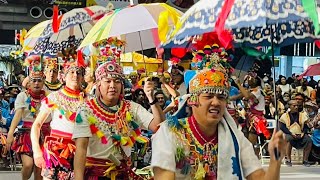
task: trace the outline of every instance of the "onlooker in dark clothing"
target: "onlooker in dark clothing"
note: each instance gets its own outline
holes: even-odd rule
[[[311,88],[315,89],[318,83],[316,83],[318,82],[314,80],[312,75],[311,77],[310,75],[310,81],[308,82],[308,86],[313,87]]]
[[[303,111],[304,103],[306,98],[304,94],[302,93],[296,93],[295,98],[296,102],[297,100],[298,106],[298,112],[302,112]]]
[[[147,100],[146,94],[145,94],[143,89],[138,88],[138,89],[134,91],[134,102],[138,103],[139,104],[145,108],[145,109],[149,109],[150,108],[149,104]]]
[[[154,95],[158,102],[162,110],[166,109],[165,108],[165,104],[166,102],[164,93],[162,91],[158,91],[154,94],[156,95]]]

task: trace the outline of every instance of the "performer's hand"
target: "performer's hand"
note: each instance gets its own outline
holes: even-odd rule
[[[44,168],[46,167],[44,158],[43,157],[43,153],[41,152],[35,152],[33,153],[34,161],[35,165],[40,168]]]
[[[144,91],[150,103],[154,101],[154,83],[149,79],[151,78],[147,78],[145,81],[144,87]]]
[[[11,146],[14,140],[13,134],[9,133],[8,134],[6,141],[6,146],[9,151],[11,148]]]
[[[285,139],[284,133],[280,130],[278,132],[274,131],[271,139],[268,145],[268,148],[271,160],[276,160],[281,163],[281,160],[284,158],[286,149],[286,143],[287,143]],[[276,159],[275,154],[275,149],[277,150],[278,154],[278,159]]]

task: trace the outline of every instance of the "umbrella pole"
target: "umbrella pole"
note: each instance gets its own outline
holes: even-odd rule
[[[276,78],[275,71],[275,65],[274,48],[274,36],[273,32],[272,25],[270,26],[271,40],[271,50],[272,54],[273,70],[273,89],[274,93],[275,107],[275,116],[276,126],[274,130],[275,131],[277,132],[279,129],[279,125],[278,108],[278,104],[276,95],[276,91],[275,76]],[[280,153],[277,148],[274,149],[274,154],[277,161],[280,157]]]
[[[242,63],[241,68],[238,75],[238,79],[240,77],[244,64],[247,58],[247,56],[245,56],[245,58]]]
[[[140,43],[142,55],[143,58],[144,66],[146,73],[147,74],[146,62],[145,61],[143,50],[142,38],[141,37],[140,31],[138,31]]]

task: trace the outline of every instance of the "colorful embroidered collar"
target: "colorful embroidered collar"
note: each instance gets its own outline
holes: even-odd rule
[[[45,86],[51,91],[55,91],[59,90],[62,86],[62,84],[58,81],[54,83],[51,83],[47,81],[45,81]]]
[[[82,103],[83,99],[83,97],[80,90],[73,90],[65,86],[64,88],[56,92],[58,94],[53,94],[55,99],[53,99],[45,98],[44,101],[50,109],[51,108],[58,109],[60,113],[59,117],[61,120],[64,115],[66,119],[67,119],[72,122],[74,122],[76,117],[76,112],[78,108]]]
[[[141,133],[140,129],[138,125],[134,120],[130,112],[130,101],[120,100],[118,111],[114,112],[99,100],[95,98],[87,101],[86,105],[90,110],[92,114],[88,116],[88,120],[92,134],[96,134],[101,140],[101,143],[107,144],[108,142],[106,135],[111,136],[111,137],[116,145],[121,146],[119,145],[132,147],[139,137]],[[76,119],[77,124],[83,121],[80,114]],[[100,125],[107,123],[106,128],[108,130],[103,130]],[[109,132],[110,134],[106,133],[105,131]]]
[[[37,112],[42,99],[45,98],[46,94],[45,96],[45,91],[41,90],[40,93],[36,93],[32,92],[29,88],[26,92],[28,99],[27,97],[26,103],[30,104],[28,106],[29,111],[30,109],[31,115],[34,117],[32,118],[36,118]]]
[[[218,142],[217,133],[212,137],[208,138],[201,132],[194,117],[191,117],[177,120],[169,120],[172,121],[179,121],[177,122],[170,122],[169,126],[173,132],[177,135],[178,141],[182,143],[182,146],[178,146],[176,150],[176,167],[181,170],[181,173],[186,175],[190,173],[193,179],[215,179],[217,176],[217,168]],[[186,146],[189,150],[187,152],[185,149]]]

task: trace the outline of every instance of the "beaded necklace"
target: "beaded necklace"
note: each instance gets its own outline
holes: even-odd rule
[[[62,86],[62,84],[58,81],[54,83],[51,83],[47,81],[45,81],[45,86],[51,91],[55,91],[59,90]]]
[[[189,152],[185,152],[184,148],[178,147],[176,157],[176,168],[181,169],[181,173],[186,175],[191,172],[191,176],[195,179],[213,179],[217,177],[217,165],[218,145],[217,132],[212,138],[206,138],[201,132],[198,128],[196,122],[195,118],[192,116],[185,120],[184,129],[177,133],[179,134],[178,138],[187,146],[189,147]]]
[[[106,106],[99,98],[94,98],[86,102],[86,106],[91,110],[87,113],[89,114],[88,118],[87,116],[90,127],[92,134],[96,134],[101,140],[104,145],[108,143],[106,135],[111,137],[113,141],[116,146],[120,147],[120,145],[125,146],[133,147],[136,140],[141,133],[140,129],[138,125],[134,120],[130,112],[130,101],[120,100],[119,103],[119,108],[115,111]],[[77,116],[76,122],[82,122],[81,116]]]
[[[64,115],[66,119],[72,122],[74,122],[76,117],[76,113],[78,109],[78,107],[82,104],[83,100],[83,97],[80,90],[73,90],[65,86],[64,88],[54,94],[53,95],[53,99],[50,99],[46,98],[45,101],[49,108],[53,108],[59,110],[59,118],[62,119]]]
[[[39,94],[37,94],[33,92],[32,92],[29,88],[26,92],[28,99],[27,97],[26,103],[30,104],[28,106],[29,111],[30,111],[33,118],[36,118],[36,115],[39,113],[37,112],[40,106],[41,102],[41,101],[45,96],[45,91],[41,90]]]

